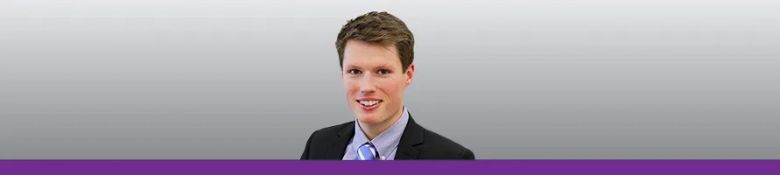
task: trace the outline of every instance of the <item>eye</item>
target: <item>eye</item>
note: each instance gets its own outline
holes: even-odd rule
[[[381,69],[376,72],[379,74],[389,74],[390,72],[390,70],[385,69]]]
[[[359,74],[362,72],[360,70],[354,69],[350,69],[352,70],[348,70],[347,73],[350,74]]]

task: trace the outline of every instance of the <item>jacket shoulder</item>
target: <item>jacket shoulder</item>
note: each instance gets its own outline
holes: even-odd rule
[[[350,126],[351,126],[352,122],[343,123],[318,129],[311,133],[311,134],[307,140],[301,158],[302,160],[311,159],[323,159],[327,152],[327,145],[330,145],[331,141],[338,139],[338,133]]]
[[[349,126],[351,123],[352,125],[354,121],[349,121],[351,122],[346,122],[339,124],[326,127],[315,130],[312,134],[316,134],[321,133],[325,134],[326,133],[330,134],[331,133],[337,133]]]
[[[474,160],[475,158],[473,151],[459,143],[449,138],[428,129],[424,129],[424,143],[426,150],[431,152],[438,156],[443,156],[442,159],[461,159]]]

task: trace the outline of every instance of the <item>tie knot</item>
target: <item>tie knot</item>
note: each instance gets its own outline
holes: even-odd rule
[[[379,154],[377,150],[373,144],[369,142],[362,144],[358,149],[357,151],[358,155],[357,159],[360,160],[379,160]]]

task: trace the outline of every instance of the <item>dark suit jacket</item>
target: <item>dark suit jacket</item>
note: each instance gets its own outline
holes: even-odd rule
[[[394,160],[427,159],[453,159],[474,160],[475,156],[472,151],[457,143],[445,137],[424,128],[415,122],[410,115],[409,120],[400,140]],[[320,129],[312,133],[306,143],[305,149],[301,156],[301,160],[341,160],[345,153],[346,148],[354,135],[355,122],[351,121],[345,123]]]

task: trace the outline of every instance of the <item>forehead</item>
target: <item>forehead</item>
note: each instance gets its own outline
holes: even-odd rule
[[[400,59],[398,55],[396,47],[392,44],[386,45],[375,43],[370,43],[362,41],[356,40],[351,40],[346,43],[344,53],[344,64],[348,66],[363,66],[386,65],[394,65],[397,63],[400,67]]]

